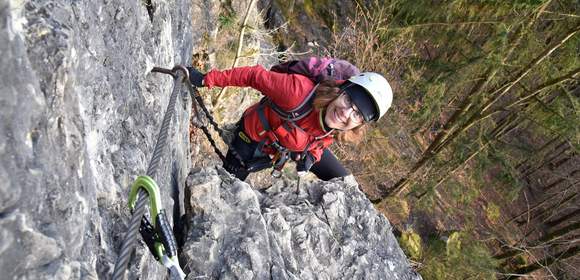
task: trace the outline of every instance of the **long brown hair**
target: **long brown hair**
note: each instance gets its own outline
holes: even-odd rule
[[[320,111],[325,111],[328,105],[333,101],[340,96],[339,90],[339,85],[336,81],[332,80],[325,80],[320,83],[315,92],[316,96],[313,102],[313,106]],[[366,132],[366,125],[362,123],[362,125],[346,131],[336,130],[336,138],[339,142],[343,142],[358,143],[362,140]]]

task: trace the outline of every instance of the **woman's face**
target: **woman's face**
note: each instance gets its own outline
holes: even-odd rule
[[[358,109],[352,102],[347,94],[343,93],[339,97],[334,100],[328,105],[324,118],[326,125],[331,128],[341,130],[350,130],[359,126],[364,123],[364,119],[362,115]]]

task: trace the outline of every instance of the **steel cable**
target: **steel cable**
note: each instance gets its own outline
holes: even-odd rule
[[[130,223],[129,229],[125,235],[119,256],[116,262],[112,279],[117,280],[123,279],[136,241],[138,236],[138,232],[141,221],[146,211],[146,207],[149,197],[148,193],[142,189],[139,189],[138,198]],[[175,105],[178,93],[181,91],[183,81],[188,81],[188,72],[183,66],[173,68],[172,73],[174,73],[178,70],[182,70],[184,74],[172,74],[175,81],[173,91],[170,98],[154,150],[153,155],[147,170],[147,175],[154,179],[161,159],[165,150],[171,120],[175,111]],[[167,73],[162,71],[157,72]]]
[[[214,119],[209,111],[205,106],[203,100],[196,89],[189,81],[188,72],[185,67],[178,65],[171,70],[155,67],[152,72],[159,72],[172,75],[175,81],[175,85],[169,101],[152,157],[147,170],[147,175],[154,179],[157,172],[162,157],[165,150],[171,120],[175,111],[175,105],[178,93],[181,91],[182,84],[179,80],[186,84],[192,98],[199,104],[211,125],[212,125],[232,153],[240,162],[244,167],[245,164],[237,152],[231,148],[230,143],[225,141],[225,134]],[[112,279],[117,280],[123,279],[126,270],[138,236],[138,232],[142,219],[146,212],[146,207],[149,197],[148,193],[141,188],[138,193],[138,198],[129,225],[129,229],[125,235],[119,256],[116,262]],[[225,156],[220,152],[207,127],[202,124],[201,128],[215,151],[223,162],[225,162]],[[182,74],[175,74],[177,70],[181,70]],[[196,106],[195,105],[192,99],[192,106]]]

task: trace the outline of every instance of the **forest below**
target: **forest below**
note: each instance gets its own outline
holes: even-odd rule
[[[372,126],[364,140],[357,145],[335,144],[334,151],[348,166],[371,201],[395,226],[400,242],[424,279],[577,279],[580,274],[579,242],[580,232],[579,197],[580,135],[579,131],[580,5],[576,0],[456,1],[425,0],[361,1],[259,1],[266,11],[266,25],[279,48],[267,55],[288,58],[308,56],[331,56],[351,61],[361,69],[386,74],[396,94],[393,107],[380,122]],[[243,15],[235,15],[224,5],[219,18],[221,33],[237,34]],[[217,58],[219,68],[230,67],[231,61],[222,51]],[[246,57],[260,55],[246,49]],[[231,51],[235,51],[235,44],[229,44]]]

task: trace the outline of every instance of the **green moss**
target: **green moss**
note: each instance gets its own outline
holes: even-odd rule
[[[441,239],[433,239],[429,242],[429,246],[425,251],[423,263],[426,267],[420,273],[424,279],[495,279],[495,270],[498,264],[493,258],[488,250],[483,243],[479,242],[465,232],[454,232],[448,237],[446,242],[441,241]]]
[[[448,257],[457,256],[461,251],[461,236],[460,232],[453,232],[448,238],[446,244],[446,253]]]
[[[497,223],[499,221],[500,215],[500,207],[495,204],[491,202],[489,202],[485,210],[486,212],[486,216],[489,221],[493,223]]]
[[[381,207],[387,214],[388,212],[389,219],[395,218],[397,220],[402,221],[407,220],[410,214],[410,207],[409,203],[405,200],[395,196],[387,197]]]
[[[334,16],[331,9],[332,5],[334,1],[328,0],[304,0],[304,9],[307,15],[312,18],[318,18],[322,20],[328,28],[334,29]]]
[[[454,201],[463,206],[469,206],[480,194],[479,189],[473,186],[467,186],[460,183],[454,180],[450,180],[445,187],[449,190]]]
[[[290,23],[292,19],[294,16],[294,9],[295,1],[276,0],[274,1],[276,5],[280,10],[284,18]]]
[[[420,260],[422,255],[422,250],[421,237],[416,233],[412,230],[408,230],[402,233],[399,239],[399,243],[402,248],[407,254],[410,258],[416,260]]]

